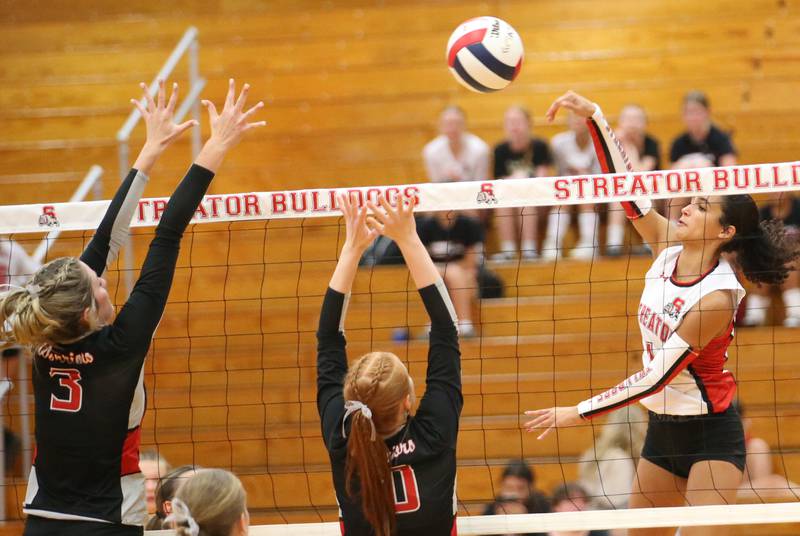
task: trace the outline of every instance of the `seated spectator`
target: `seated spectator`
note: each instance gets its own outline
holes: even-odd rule
[[[533,470],[522,460],[511,460],[503,471],[497,495],[493,503],[486,506],[482,515],[493,515],[539,513],[550,513],[550,506],[548,498],[535,488],[535,476]],[[515,534],[507,534],[503,536],[539,536],[534,533],[521,535]]]
[[[556,172],[560,175],[577,175],[602,173],[587,124],[583,118],[570,114],[568,121],[569,130],[554,136],[550,143],[556,167]],[[579,239],[571,254],[572,258],[591,259],[598,244],[598,221],[595,204],[581,204],[578,208],[579,212],[578,219]],[[548,221],[547,232],[542,252],[543,258],[554,259],[563,255],[564,238],[570,225],[571,206],[555,207],[551,212]]]
[[[547,142],[532,135],[532,119],[528,110],[519,106],[513,106],[505,112],[504,120],[505,140],[497,145],[494,150],[494,179],[539,177],[551,175],[552,158]],[[513,260],[517,253],[517,238],[519,237],[522,259],[533,259],[537,258],[536,243],[538,233],[537,206],[523,208],[497,208],[495,213],[500,243],[500,252],[493,257],[496,260]]]
[[[172,513],[172,507],[171,502],[181,484],[196,474],[196,468],[191,465],[184,465],[173,470],[162,478],[160,480],[155,493],[155,501],[156,509],[155,513],[148,522],[144,530],[161,530],[163,527],[163,523],[167,516]]]
[[[593,446],[582,454],[579,464],[579,482],[587,492],[592,509],[616,509],[627,508],[629,498],[636,471],[636,461],[640,456],[647,428],[647,415],[640,407],[635,405],[623,408],[609,414]]]
[[[458,320],[459,334],[464,337],[475,336],[475,331],[472,319],[472,303],[478,291],[478,266],[481,255],[484,238],[483,228],[477,219],[463,214],[449,214],[445,212],[435,212],[417,218],[417,231],[421,240],[426,247],[432,259],[438,266],[451,297]]]
[[[156,511],[155,492],[161,478],[168,474],[172,469],[169,463],[155,450],[147,450],[140,453],[139,458],[139,467],[145,479],[145,497],[147,505],[147,511],[148,515],[153,515]]]
[[[450,182],[484,180],[489,180],[489,145],[477,136],[466,131],[466,114],[460,107],[452,105],[445,108],[441,113],[439,121],[439,127],[440,135],[424,146],[423,157],[428,177],[431,182]]]
[[[164,522],[165,527],[174,529],[177,536],[241,536],[249,534],[249,515],[246,504],[246,493],[239,479],[230,472],[220,469],[203,469],[181,485],[172,501],[172,512]]]
[[[658,140],[647,133],[647,116],[645,111],[640,105],[630,104],[622,108],[619,114],[616,132],[617,137],[623,145],[630,160],[634,171],[649,171],[661,169],[660,149]],[[609,205],[606,255],[615,256],[622,254],[622,250],[626,220],[624,213],[619,203]],[[664,212],[664,203],[659,199],[656,204],[659,211]]]
[[[770,194],[766,204],[761,208],[760,215],[761,220],[779,220],[783,222],[787,236],[800,247],[800,201],[790,192]],[[785,311],[783,325],[787,327],[800,327],[800,275],[797,262],[793,262],[787,279],[780,285]],[[742,321],[743,325],[754,326],[763,325],[767,319],[767,314],[771,305],[771,287],[767,285],[757,285],[748,293],[745,303],[745,314]]]
[[[574,482],[563,484],[555,489],[551,498],[552,512],[569,512],[591,510],[586,490],[580,485]],[[605,530],[580,530],[576,531],[550,531],[547,536],[607,536],[610,534]]]
[[[769,445],[764,439],[752,436],[752,419],[746,417],[745,410],[741,402],[736,402],[736,408],[742,420],[745,433],[746,460],[742,483],[738,495],[739,500],[762,502],[766,500],[797,501],[800,497],[800,485],[790,481],[782,475],[773,472],[772,453]]]
[[[737,164],[736,150],[732,143],[730,136],[721,130],[712,123],[710,116],[710,107],[708,97],[702,91],[692,90],[685,95],[683,101],[683,119],[687,131],[678,136],[672,143],[670,154],[670,161],[674,164],[686,155],[697,153],[705,155],[716,166],[729,166]]]

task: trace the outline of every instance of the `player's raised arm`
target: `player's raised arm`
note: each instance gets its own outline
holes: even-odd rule
[[[264,122],[250,123],[247,119],[264,104],[260,102],[248,110],[244,109],[249,87],[245,84],[238,99],[235,100],[235,85],[231,78],[225,104],[221,113],[217,113],[215,106],[210,101],[203,101],[209,111],[211,135],[185,176],[171,197],[157,227],[139,278],[128,301],[123,308],[114,325],[116,338],[123,338],[131,344],[138,344],[149,341],[162,315],[171,286],[182,236],[227,152],[238,144],[245,132],[254,127],[263,126]]]
[[[147,105],[143,106],[136,100],[130,100],[139,110],[144,120],[146,128],[146,140],[132,168],[119,187],[94,236],[81,256],[81,260],[89,266],[98,276],[102,276],[107,266],[115,260],[128,232],[132,217],[146,185],[153,166],[168,146],[196,123],[193,119],[177,125],[173,122],[178,90],[178,85],[174,83],[171,98],[166,102],[164,81],[160,80],[156,101],[151,97],[144,82],[140,84]]]
[[[599,106],[577,93],[570,91],[555,100],[545,115],[549,121],[553,120],[559,109],[564,108],[586,119],[590,131],[601,168],[604,173],[625,172],[632,171],[632,167],[624,149],[606,120]],[[650,199],[643,198],[621,204],[631,222],[644,241],[650,246],[654,259],[668,245],[668,241],[672,234],[669,221],[653,209]]]

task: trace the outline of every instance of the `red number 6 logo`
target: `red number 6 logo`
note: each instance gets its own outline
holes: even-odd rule
[[[81,378],[80,372],[76,369],[56,368],[50,368],[50,377],[59,377],[59,385],[68,389],[69,393],[67,398],[64,399],[56,397],[55,394],[51,394],[50,409],[55,411],[74,412],[80,411],[82,404],[82,388],[79,382]]]

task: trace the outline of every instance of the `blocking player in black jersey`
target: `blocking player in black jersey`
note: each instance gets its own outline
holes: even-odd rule
[[[138,105],[147,125],[147,141],[134,166],[118,190],[92,240],[80,258],[62,257],[43,266],[25,287],[13,289],[0,298],[0,339],[31,346],[34,351],[33,377],[37,444],[25,499],[26,535],[115,535],[142,534],[145,519],[144,480],[138,468],[139,428],[145,408],[143,365],[153,335],[163,313],[169,293],[183,233],[228,150],[237,144],[245,131],[264,123],[248,123],[249,116],[263,106],[262,102],[244,112],[247,84],[236,100],[234,84],[231,79],[224,109],[218,114],[213,104],[207,101],[212,134],[170,199],[157,227],[137,283],[116,318],[102,276],[125,236],[151,166],[167,145],[192,125],[190,121],[176,127],[171,121],[176,101],[175,92],[167,104],[162,81],[156,103],[148,96],[147,108]]]
[[[401,536],[408,535],[447,536],[456,534],[455,513],[456,444],[459,418],[463,403],[460,372],[460,354],[454,309],[440,275],[417,234],[411,206],[408,200],[397,199],[395,209],[382,197],[378,206],[368,203],[371,215],[367,217],[367,209],[353,206],[348,198],[340,197],[338,203],[344,215],[346,227],[346,240],[323,302],[318,330],[317,397],[323,437],[331,462],[342,533],[347,536]],[[431,322],[425,395],[413,417],[414,389],[412,379],[403,363],[393,353],[377,351],[361,356],[348,368],[343,328],[347,304],[360,257],[379,232],[397,243],[417,287]]]
[[[533,419],[524,425],[530,430],[542,428],[541,438],[554,427],[573,425],[638,401],[649,410],[648,428],[630,499],[630,507],[735,504],[745,462],[744,435],[740,418],[732,404],[737,384],[726,367],[727,349],[734,336],[734,315],[744,293],[737,272],[753,283],[776,283],[787,277],[787,263],[798,256],[794,246],[788,242],[780,221],[759,222],[758,207],[749,195],[697,196],[682,211],[678,223],[672,223],[652,209],[649,198],[621,203],[636,230],[653,250],[654,261],[647,273],[637,315],[643,343],[642,369],[611,389],[569,407],[557,407],[527,412]],[[604,172],[631,171],[630,161],[597,105],[571,91],[555,101],[547,113],[551,121],[559,108],[567,108],[587,121]],[[727,527],[683,527],[680,534],[687,536],[727,533]],[[629,530],[637,536],[674,534],[674,527]]]

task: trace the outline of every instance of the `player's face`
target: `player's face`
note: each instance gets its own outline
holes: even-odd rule
[[[676,226],[676,236],[681,242],[723,240],[727,237],[727,232],[720,223],[722,207],[722,198],[711,196],[709,197],[693,197],[690,203],[681,210],[681,215]]]
[[[93,296],[96,306],[97,317],[102,325],[108,324],[113,320],[115,312],[110,300],[107,289],[107,283],[105,279],[98,277],[94,271],[85,263],[81,262],[82,268],[86,271],[92,282],[92,288]]]

